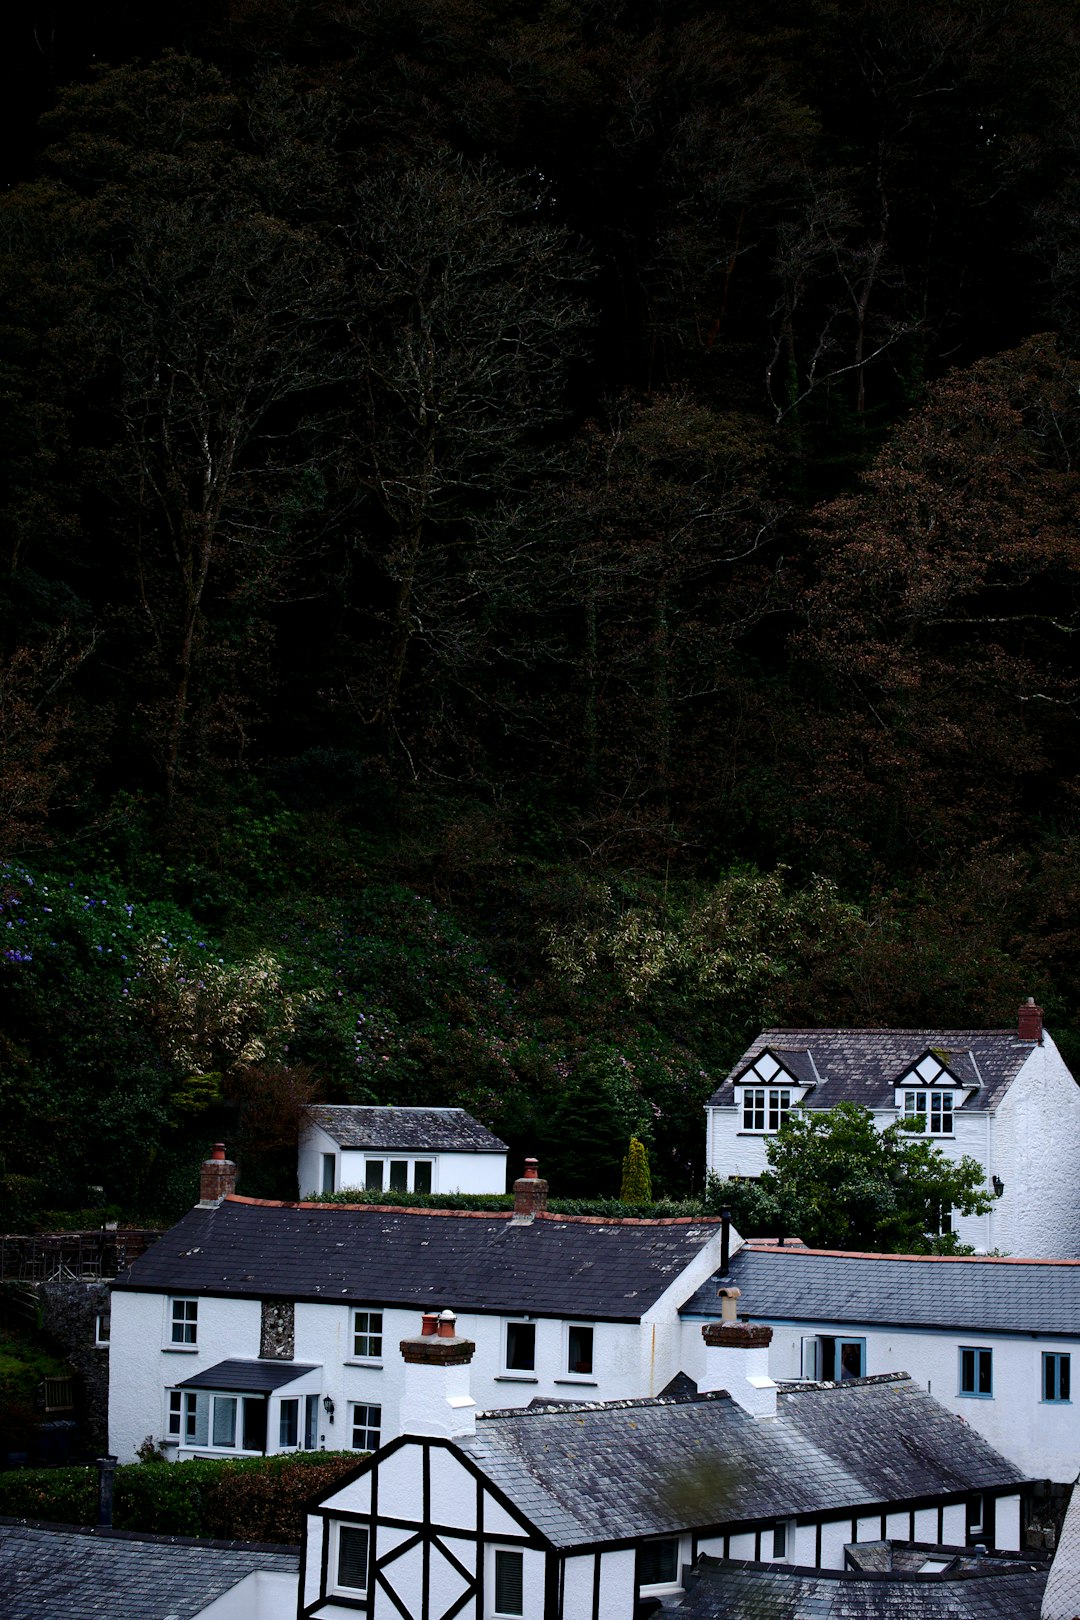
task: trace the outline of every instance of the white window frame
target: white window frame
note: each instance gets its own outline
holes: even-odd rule
[[[301,1396],[282,1396],[277,1404],[277,1453],[287,1453],[302,1450],[303,1413]],[[286,1407],[292,1407],[295,1415],[295,1423],[296,1441],[291,1443],[282,1438]]]
[[[902,1113],[905,1120],[922,1119],[924,1123],[924,1133],[930,1137],[954,1136],[954,1096],[952,1088],[939,1090],[929,1087],[905,1089],[903,1093]]]
[[[761,1085],[742,1088],[742,1133],[747,1134],[775,1134],[784,1124],[797,1104],[793,1089],[789,1086]]]
[[[350,1434],[350,1449],[365,1452],[373,1452],[379,1449],[381,1442],[382,1408],[379,1404],[367,1402],[350,1402],[349,1412]],[[359,1430],[369,1438],[363,1443],[357,1443],[356,1435]],[[366,1414],[362,1422],[358,1416],[360,1412]],[[374,1413],[376,1421],[371,1421]]]
[[[596,1338],[595,1323],[588,1321],[574,1321],[566,1323],[563,1340],[563,1354],[564,1378],[572,1380],[580,1380],[593,1385],[596,1381]],[[590,1338],[590,1365],[587,1371],[580,1371],[571,1360],[571,1337],[574,1332],[589,1332]]]
[[[194,1352],[198,1349],[198,1333],[199,1299],[192,1296],[170,1296],[167,1316],[165,1348],[173,1351]]]
[[[682,1536],[672,1535],[643,1538],[638,1548],[639,1554],[647,1544],[674,1543],[676,1550],[676,1572],[673,1580],[648,1583],[637,1581],[638,1569],[635,1567],[635,1581],[638,1597],[673,1594],[683,1590],[681,1575],[683,1565],[685,1561],[685,1551]]]
[[[384,1152],[364,1157],[364,1188],[368,1191],[415,1191],[416,1170],[418,1165],[427,1165],[430,1170],[430,1190],[435,1191],[435,1158],[430,1155],[408,1156],[403,1153]],[[405,1165],[405,1187],[391,1187],[392,1166],[401,1164]],[[378,1185],[373,1184],[372,1171],[377,1164],[380,1168]]]
[[[320,1179],[319,1190],[322,1194],[337,1192],[338,1168],[337,1154],[333,1152],[321,1152],[320,1157]]]
[[[366,1596],[368,1590],[366,1574],[370,1559],[372,1530],[370,1525],[343,1521],[333,1521],[331,1529],[331,1550],[329,1584],[330,1594],[340,1593],[349,1597]],[[365,1584],[361,1587],[347,1585],[341,1580],[340,1569],[340,1539],[342,1530],[361,1532],[366,1536],[365,1563]]]
[[[196,1390],[168,1390],[167,1425],[169,1438],[177,1440],[180,1447],[187,1451],[214,1452],[226,1456],[255,1456],[272,1455],[269,1404],[267,1398],[238,1391]],[[243,1446],[246,1400],[260,1400],[266,1408],[267,1429],[264,1450],[247,1449]],[[218,1404],[232,1405],[232,1442],[221,1442],[216,1439]],[[178,1412],[175,1404],[177,1395],[181,1397]],[[205,1439],[198,1438],[204,1428]],[[200,1408],[204,1422],[200,1424]]]
[[[490,1566],[488,1572],[490,1599],[490,1608],[485,1607],[492,1620],[520,1620],[525,1611],[524,1549],[517,1547],[494,1545],[489,1550]],[[497,1602],[497,1569],[500,1556],[509,1556],[519,1561],[521,1570],[521,1587],[522,1595],[521,1606],[516,1609],[499,1609]]]
[[[382,1365],[384,1334],[383,1330],[384,1316],[382,1310],[357,1309],[352,1312],[352,1332],[353,1352],[350,1360],[362,1362],[369,1365]],[[366,1341],[368,1349],[359,1348],[360,1341]],[[362,1320],[366,1326],[359,1326]]]
[[[505,1319],[503,1324],[502,1343],[503,1376],[510,1378],[517,1378],[536,1381],[536,1319],[526,1317]],[[532,1329],[533,1343],[532,1363],[529,1367],[511,1367],[509,1363],[510,1329],[519,1327],[528,1327]]]
[[[95,1327],[95,1346],[108,1349],[110,1345],[111,1325],[111,1311],[106,1308],[96,1312]]]

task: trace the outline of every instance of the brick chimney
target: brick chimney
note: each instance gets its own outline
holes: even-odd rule
[[[705,1344],[705,1372],[698,1385],[701,1394],[725,1389],[743,1409],[756,1418],[774,1417],[776,1413],[776,1384],[768,1374],[768,1348],[773,1336],[772,1329],[765,1325],[738,1321],[736,1304],[741,1291],[733,1286],[719,1289],[722,1321],[705,1324],[701,1333]]]
[[[215,1143],[210,1158],[203,1162],[200,1173],[200,1207],[216,1206],[228,1195],[235,1192],[237,1181],[237,1165],[226,1158],[224,1143]]]
[[[514,1202],[514,1219],[519,1222],[532,1221],[536,1214],[544,1212],[547,1206],[548,1182],[538,1177],[538,1162],[536,1158],[526,1158],[524,1174],[513,1183]]]
[[[469,1435],[475,1431],[476,1404],[470,1393],[470,1367],[476,1347],[475,1342],[457,1335],[455,1313],[445,1309],[441,1314],[423,1313],[420,1336],[400,1340],[400,1348],[405,1367],[399,1421],[400,1431],[405,1434],[440,1436],[446,1438]]]
[[[1018,1014],[1018,1034],[1020,1039],[1035,1042],[1041,1045],[1043,1041],[1043,1009],[1035,1005],[1034,998],[1030,997],[1020,1006]]]

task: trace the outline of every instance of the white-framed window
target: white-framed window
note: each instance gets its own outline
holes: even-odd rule
[[[510,1320],[505,1323],[505,1367],[507,1372],[533,1373],[535,1369],[536,1353],[536,1327],[534,1322],[527,1320]]]
[[[108,1347],[110,1343],[111,1319],[109,1309],[96,1312],[95,1331],[95,1344],[100,1347]]]
[[[795,1521],[779,1521],[772,1527],[771,1548],[771,1560],[780,1562],[789,1560],[794,1548]]]
[[[792,1091],[786,1088],[760,1087],[748,1087],[743,1094],[743,1130],[749,1132],[777,1132],[785,1122],[792,1108]]]
[[[193,1347],[197,1345],[198,1307],[198,1300],[194,1298],[174,1297],[170,1302],[169,1344],[173,1347]]]
[[[678,1591],[680,1587],[680,1538],[676,1536],[651,1539],[640,1543],[637,1552],[637,1582],[639,1593],[657,1593]]]
[[[381,1441],[381,1406],[363,1403],[351,1403],[351,1445],[353,1449],[372,1453],[379,1448]]]
[[[420,1193],[430,1193],[432,1189],[434,1160],[428,1159],[409,1159],[397,1157],[368,1157],[365,1161],[365,1188],[369,1191],[410,1191]]]
[[[904,1092],[904,1117],[907,1122],[921,1122],[925,1131],[932,1135],[953,1135],[953,1093],[949,1091],[938,1091],[912,1090]]]
[[[493,1607],[490,1614],[495,1617],[520,1617],[524,1612],[524,1553],[517,1549],[496,1547],[493,1556]]]
[[[353,1357],[360,1359],[381,1361],[383,1344],[383,1312],[359,1310],[353,1312]]]
[[[186,1448],[226,1450],[262,1455],[267,1450],[267,1401],[265,1396],[189,1390],[169,1392],[168,1434]]]
[[[862,1338],[827,1335],[811,1335],[802,1339],[802,1361],[801,1376],[816,1381],[837,1382],[866,1376],[866,1340]]]
[[[566,1332],[566,1372],[568,1376],[592,1377],[594,1369],[594,1329],[592,1324],[582,1323],[569,1323]]]
[[[336,1191],[336,1153],[330,1152],[321,1154],[321,1185],[320,1189],[322,1193],[332,1193]]]
[[[298,1396],[281,1399],[279,1406],[278,1443],[280,1451],[299,1449],[300,1435],[300,1404]]]
[[[366,1526],[338,1522],[333,1525],[331,1540],[332,1546],[332,1571],[331,1580],[332,1590],[354,1595],[367,1593],[370,1534]]]

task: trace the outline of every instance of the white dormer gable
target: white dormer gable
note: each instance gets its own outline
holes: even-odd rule
[[[956,1071],[962,1065],[956,1060],[971,1059],[968,1053],[955,1054],[930,1048],[913,1064],[899,1076],[895,1084],[895,1105],[901,1118],[913,1123],[920,1122],[926,1133],[937,1136],[948,1136],[953,1134],[953,1110],[963,1105],[969,1092],[978,1090],[978,1081],[974,1075],[962,1079]]]
[[[809,1056],[808,1052],[790,1053],[765,1047],[734,1081],[735,1102],[740,1114],[740,1130],[754,1134],[775,1132],[783,1124],[792,1108],[800,1102],[811,1088],[812,1082],[800,1077],[795,1070],[806,1065]]]

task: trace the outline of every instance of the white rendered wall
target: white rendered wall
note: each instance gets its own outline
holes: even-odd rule
[[[994,1171],[1004,1183],[1004,1194],[996,1203],[991,1233],[994,1247],[1018,1256],[1068,1258],[1080,1257],[1080,1179],[1076,1173],[1080,1157],[1080,1091],[1050,1036],[1044,1035],[1043,1044],[1034,1046],[1030,1058],[1001,1103],[993,1126]]]
[[[297,1608],[298,1578],[296,1572],[264,1571],[260,1570],[249,1575],[198,1613],[192,1620],[295,1620]]]
[[[1042,1400],[1042,1353],[1070,1353],[1074,1378],[1080,1376],[1080,1340],[1015,1334],[977,1334],[947,1330],[868,1327],[846,1322],[789,1323],[770,1321],[774,1335],[769,1351],[769,1372],[777,1381],[800,1377],[802,1338],[822,1334],[865,1339],[865,1374],[906,1372],[942,1404],[966,1422],[1030,1478],[1067,1482],[1075,1479],[1080,1455],[1080,1403],[1047,1403]],[[959,1395],[959,1353],[961,1345],[992,1350],[993,1397],[986,1398]],[[688,1372],[693,1378],[703,1359],[699,1322],[686,1321]],[[690,1366],[690,1353],[699,1358]]]

